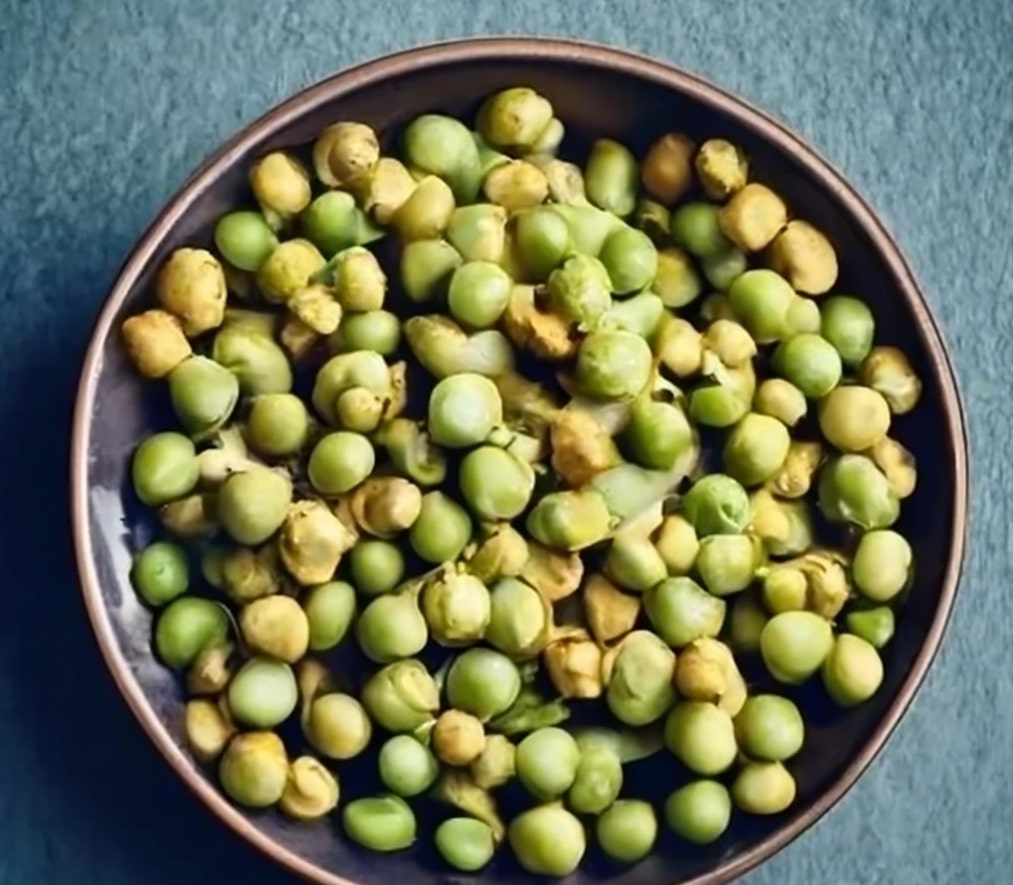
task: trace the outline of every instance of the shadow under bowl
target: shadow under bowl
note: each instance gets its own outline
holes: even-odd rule
[[[173,248],[210,241],[214,219],[246,198],[249,162],[271,149],[310,143],[322,128],[339,119],[365,120],[383,134],[393,132],[416,114],[433,110],[469,116],[483,96],[505,86],[525,84],[546,95],[575,137],[617,137],[640,155],[653,139],[671,129],[698,138],[722,136],[741,144],[751,157],[751,178],[772,183],[797,216],[813,221],[832,238],[842,262],[837,290],[865,296],[875,314],[878,342],[896,344],[906,351],[925,386],[918,410],[895,421],[894,434],[916,455],[920,478],[918,489],[905,503],[900,529],[912,542],[919,568],[910,598],[885,657],[886,681],[873,701],[848,713],[807,706],[807,746],[792,764],[800,792],[789,812],[769,818],[736,817],[731,830],[713,847],[693,849],[662,836],[657,852],[635,867],[620,870],[593,856],[569,882],[623,885],[669,882],[715,885],[732,880],[784,847],[838,802],[882,748],[909,705],[939,647],[953,605],[963,557],[968,485],[964,421],[953,372],[938,330],[910,270],[889,234],[854,189],[807,145],[776,121],[703,80],[662,63],[605,47],[557,40],[487,39],[434,45],[373,61],[337,75],[292,97],[243,130],[197,171],[145,232],[121,271],[94,329],[80,381],[72,443],[72,516],[78,566],[87,609],[107,665],[131,709],[170,765],[212,811],[247,841],[293,871],[321,885],[457,880],[435,858],[426,822],[416,849],[382,858],[362,852],[344,839],[336,822],[298,825],[275,813],[245,813],[227,802],[207,773],[194,763],[183,745],[183,699],[176,678],[154,658],[150,644],[151,614],[137,602],[128,580],[132,555],[150,539],[150,528],[129,486],[130,453],[143,436],[168,427],[164,405],[138,377],[120,349],[119,322],[145,304],[155,271]],[[660,801],[679,782],[675,764],[659,757],[630,775],[636,786]],[[528,878],[505,857],[481,873],[483,880],[504,883]]]

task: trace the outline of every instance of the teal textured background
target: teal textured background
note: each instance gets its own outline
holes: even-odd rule
[[[452,2],[448,0],[275,0],[173,0],[0,0],[0,447],[3,495],[0,636],[0,885],[219,885],[224,881],[277,885],[291,880],[225,830],[174,780],[116,695],[98,657],[80,606],[66,517],[66,460],[72,398],[87,333],[121,260],[162,203],[221,141],[290,93],[351,63],[430,40],[477,34],[529,33],[588,38],[646,52],[714,79],[790,124],[836,164],[878,210],[909,256],[953,350],[971,428],[973,492],[971,542],[959,604],[943,651],[909,715],[878,762],[834,811],[796,843],[747,879],[751,885],[1009,884],[1012,874],[1013,648],[1011,497],[1009,358],[1013,337],[1013,7],[1005,0],[854,0],[765,0],[683,0]]]

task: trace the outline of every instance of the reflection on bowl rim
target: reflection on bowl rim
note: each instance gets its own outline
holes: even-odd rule
[[[953,370],[939,331],[915,279],[898,246],[865,201],[824,158],[782,124],[741,99],[678,67],[637,54],[594,43],[548,38],[477,38],[436,43],[367,61],[302,90],[266,113],[228,141],[187,180],[140,238],[121,269],[92,331],[76,398],[71,451],[71,512],[77,565],[86,607],[105,662],[134,715],[170,765],[207,807],[248,842],[291,871],[321,885],[355,885],[348,880],[311,863],[264,834],[216,789],[172,738],[166,725],[159,719],[120,653],[99,587],[88,515],[88,442],[102,352],[117,315],[158,246],[194,201],[257,142],[276,135],[314,109],[368,85],[425,66],[510,58],[575,64],[611,69],[660,84],[734,120],[798,163],[857,220],[874,244],[913,315],[942,394],[942,409],[954,450],[951,467],[954,474],[953,528],[939,603],[925,639],[894,700],[858,754],[804,814],[760,842],[682,885],[722,885],[746,873],[799,837],[843,797],[881,751],[909,707],[939,649],[952,612],[963,563],[967,517],[968,474],[965,420]]]

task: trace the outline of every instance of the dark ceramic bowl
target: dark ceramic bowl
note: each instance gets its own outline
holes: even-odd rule
[[[388,132],[422,111],[472,112],[481,96],[508,85],[527,84],[548,96],[571,133],[614,136],[641,152],[653,138],[672,127],[699,137],[723,135],[744,145],[753,160],[753,177],[773,183],[797,215],[812,220],[832,238],[843,261],[839,288],[869,297],[882,340],[897,343],[909,354],[926,387],[919,409],[896,423],[896,432],[918,458],[920,482],[914,497],[905,503],[902,530],[913,542],[919,565],[913,598],[885,655],[887,680],[873,702],[847,714],[812,707],[807,746],[793,764],[800,792],[789,812],[767,819],[738,818],[729,833],[710,849],[690,850],[662,839],[658,852],[633,869],[617,870],[592,857],[572,882],[722,884],[744,873],[793,840],[839,800],[881,750],[910,703],[938,649],[953,605],[963,556],[967,503],[966,443],[963,417],[950,361],[924,299],[897,246],[860,196],[814,151],[778,123],[729,94],[672,67],[615,50],[561,41],[507,39],[459,42],[414,50],[356,67],[294,96],[233,138],[185,184],[143,236],[123,268],[97,321],[81,377],[73,434],[72,507],[77,559],[87,608],[102,651],[116,683],[151,740],[198,797],[244,839],[291,870],[321,884],[450,881],[423,837],[413,851],[379,859],[351,847],[334,824],[294,825],[275,813],[247,814],[231,806],[183,748],[182,697],[173,675],[154,659],[149,643],[151,616],[136,600],[128,579],[131,557],[150,532],[129,489],[128,466],[132,449],[142,437],[164,426],[163,403],[155,402],[124,357],[117,332],[121,319],[141,308],[156,268],[174,247],[209,240],[214,218],[243,198],[249,161],[270,149],[308,143],[326,125],[338,119],[360,119]],[[649,766],[643,789],[660,798],[675,785],[659,756]],[[505,858],[483,873],[484,880],[506,882],[524,878]]]

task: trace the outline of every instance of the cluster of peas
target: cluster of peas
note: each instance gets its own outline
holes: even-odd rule
[[[157,614],[153,644],[161,661],[185,675],[187,740],[197,760],[215,766],[224,793],[241,805],[315,821],[339,807],[339,771],[383,734],[376,767],[384,791],[342,802],[340,816],[347,836],[374,851],[401,851],[418,838],[412,797],[432,796],[458,811],[435,828],[435,844],[450,866],[474,872],[489,863],[505,839],[527,872],[563,877],[581,863],[589,825],[606,856],[630,864],[651,853],[659,833],[654,805],[623,793],[624,768],[667,748],[694,777],[665,800],[662,817],[680,838],[703,845],[722,837],[736,808],[759,816],[780,813],[794,802],[796,785],[785,763],[803,748],[806,725],[795,702],[770,689],[820,678],[829,697],[845,708],[869,700],[884,679],[879,651],[894,635],[894,609],[911,583],[912,549],[892,527],[916,480],[914,458],[889,434],[893,417],[914,409],[922,386],[902,352],[874,344],[874,318],[864,301],[836,293],[837,259],[830,241],[763,184],[749,181],[746,155],[729,141],[664,134],[640,161],[616,140],[594,140],[583,169],[557,156],[565,131],[546,97],[515,87],[485,101],[473,128],[439,113],[414,118],[399,136],[401,159],[384,153],[371,127],[347,121],[326,128],[312,148],[312,168],[282,150],[256,161],[249,182],[259,209],[228,212],[214,228],[215,251],[180,247],[161,267],[154,284],[159,305],[124,320],[123,343],[141,375],[165,380],[179,429],[154,433],[133,453],[132,487],[169,536],[138,552],[131,575],[137,593]],[[519,783],[530,804],[505,824],[496,795]],[[761,661],[767,682],[747,687],[742,661]],[[198,563],[203,594],[192,593],[191,563]],[[576,724],[590,709],[609,724]]]

